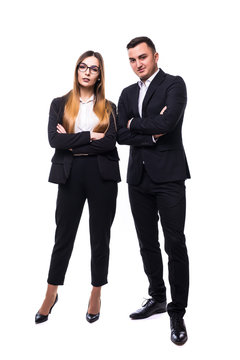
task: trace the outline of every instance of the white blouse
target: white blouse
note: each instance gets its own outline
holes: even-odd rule
[[[84,131],[92,131],[97,124],[99,123],[99,119],[94,112],[93,109],[95,98],[93,94],[85,103],[80,97],[80,105],[78,114],[75,123],[75,130],[74,128],[75,133],[81,132]]]

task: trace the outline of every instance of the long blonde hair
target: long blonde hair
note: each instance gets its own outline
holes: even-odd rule
[[[96,52],[90,50],[82,54],[77,61],[74,73],[74,81],[73,88],[68,94],[67,101],[65,105],[63,119],[63,125],[65,129],[68,133],[74,133],[75,121],[79,111],[80,101],[80,86],[78,80],[78,68],[80,63],[86,58],[92,56],[96,57],[99,61],[99,65],[100,69],[99,78],[95,84],[94,90],[95,98],[95,102],[93,110],[99,119],[99,122],[92,131],[104,133],[107,129],[109,125],[109,120],[112,109],[111,105],[109,101],[105,99],[105,83],[104,64],[103,59],[100,53]]]

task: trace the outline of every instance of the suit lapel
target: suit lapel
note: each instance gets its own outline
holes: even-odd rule
[[[163,81],[165,78],[166,75],[160,68],[159,71],[157,75],[154,78],[150,84],[145,96],[144,99],[142,107],[142,113],[144,116],[147,105],[149,102],[154,93],[158,87]]]

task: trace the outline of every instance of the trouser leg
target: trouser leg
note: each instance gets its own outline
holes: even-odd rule
[[[183,181],[177,182],[167,183],[159,185],[157,196],[157,203],[160,215],[161,222],[165,240],[165,249],[168,255],[169,280],[172,300],[168,305],[168,311],[170,315],[174,312],[178,312],[182,317],[184,314],[187,306],[189,283],[189,264],[184,232],[186,206],[185,193],[185,186]]]
[[[55,244],[52,253],[48,278],[48,283],[54,285],[62,285],[64,282],[65,275],[72,252],[77,231],[83,208],[86,197],[84,191],[83,187],[79,179],[76,163],[74,164],[71,175],[66,184],[59,186],[56,211],[56,221]]]
[[[131,208],[137,233],[140,247],[140,251],[142,258],[145,272],[149,281],[149,294],[158,301],[161,302],[166,300],[166,290],[163,279],[163,268],[162,257],[160,247],[158,240],[158,214],[157,203],[155,197],[145,191],[139,186],[135,186],[129,185],[129,196]]]
[[[100,176],[97,165],[91,168],[91,175],[87,188],[87,195],[89,207],[89,222],[90,232],[91,254],[91,266],[92,286],[101,286],[107,283],[108,268],[109,262],[109,253],[110,231],[112,223],[114,219],[116,208],[117,187],[117,183],[112,181],[104,181]]]

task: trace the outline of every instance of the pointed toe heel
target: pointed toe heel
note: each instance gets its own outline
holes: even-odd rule
[[[98,320],[100,316],[100,313],[94,314],[89,314],[87,311],[86,316],[86,320],[90,323],[92,323]]]
[[[57,303],[58,299],[58,295],[57,293],[54,303],[50,309],[49,314],[47,315],[43,315],[38,312],[37,313],[35,316],[35,323],[37,324],[42,323],[48,320],[48,317],[52,310],[55,304]]]
[[[86,320],[90,323],[92,323],[98,320],[99,320],[100,314],[100,312],[99,312],[96,314],[90,314],[87,310],[86,316]],[[101,306],[101,298],[100,300],[100,308]],[[88,305],[89,307],[89,304]]]

